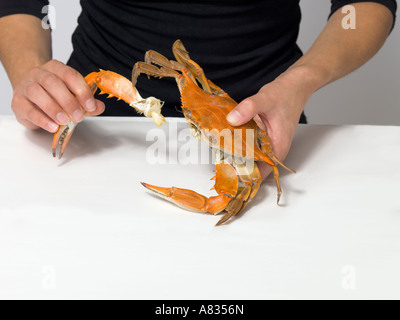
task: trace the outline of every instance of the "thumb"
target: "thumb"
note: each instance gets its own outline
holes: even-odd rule
[[[102,114],[105,110],[105,104],[101,101],[96,99],[95,101],[96,103],[96,109],[94,111],[90,112],[86,112],[85,116],[96,116]]]
[[[226,119],[231,125],[235,126],[239,126],[244,124],[248,122],[256,116],[259,112],[258,108],[260,108],[262,104],[258,103],[257,104],[257,100],[256,96],[253,96],[253,97],[245,99],[240,103],[228,114]]]

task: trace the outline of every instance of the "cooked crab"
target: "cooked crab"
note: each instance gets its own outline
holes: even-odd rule
[[[176,80],[180,93],[183,113],[195,137],[204,142],[214,151],[216,168],[215,184],[214,188],[218,195],[211,197],[206,197],[194,191],[173,187],[160,187],[142,183],[147,188],[162,197],[188,210],[217,214],[223,212],[225,213],[216,225],[222,224],[243,210],[259,189],[261,182],[261,177],[256,161],[262,161],[271,166],[278,191],[278,203],[282,192],[279,180],[278,164],[292,172],[294,171],[286,167],[273,153],[271,140],[266,132],[261,130],[253,120],[239,127],[232,127],[225,118],[238,104],[222,89],[207,79],[201,67],[191,59],[187,51],[179,39],[173,44],[173,54],[177,60],[170,60],[155,51],[146,52],[145,61],[136,63],[132,73],[132,85],[136,84],[138,77],[141,73],[157,77],[172,77]]]

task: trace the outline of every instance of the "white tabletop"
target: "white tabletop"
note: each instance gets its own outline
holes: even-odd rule
[[[254,200],[242,215],[224,226],[214,227],[219,218],[212,215],[188,212],[152,195],[141,185],[140,181],[162,186],[175,186],[193,189],[206,195],[211,195],[213,164],[152,164],[153,136],[162,137],[159,130],[169,133],[170,159],[188,143],[174,140],[174,128],[187,129],[187,125],[180,120],[168,119],[169,123],[160,130],[148,119],[108,118],[89,119],[79,125],[62,160],[53,159],[51,153],[51,135],[40,131],[32,132],[25,129],[11,117],[0,117],[0,298],[64,299],[68,298],[197,299],[247,299],[314,298],[321,299],[400,298],[400,127],[356,126],[300,126],[285,164],[299,172],[295,174],[281,172],[283,193],[280,207],[276,203],[276,191],[272,178],[265,182]],[[188,145],[196,149],[199,142],[193,138]]]

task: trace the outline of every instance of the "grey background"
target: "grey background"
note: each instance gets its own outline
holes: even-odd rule
[[[388,125],[400,125],[400,34],[399,25],[397,25],[381,51],[363,67],[346,77],[335,82],[315,93],[306,106],[306,113],[311,124],[365,124]],[[79,0],[71,1],[54,0],[50,2],[56,9],[56,28],[53,32],[53,55],[55,59],[66,62],[72,50],[70,39],[76,25],[76,21],[80,11]],[[304,52],[309,48],[325,25],[330,9],[330,0],[302,0],[301,4],[303,15],[298,43]],[[12,90],[5,72],[2,66],[0,66],[0,114],[12,115],[11,107]]]

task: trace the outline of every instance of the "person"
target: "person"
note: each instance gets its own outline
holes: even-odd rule
[[[265,0],[165,1],[81,0],[82,10],[72,40],[74,50],[67,64],[52,59],[51,40],[51,31],[42,27],[42,7],[48,4],[48,0],[2,0],[0,4],[0,58],[7,72],[14,91],[12,108],[18,121],[29,129],[41,128],[52,133],[69,120],[81,121],[85,115],[134,116],[136,112],[122,103],[109,99],[105,105],[102,96],[93,97],[82,75],[101,69],[111,70],[130,78],[131,69],[136,61],[142,61],[145,51],[152,49],[170,58],[172,43],[177,39],[181,39],[195,61],[202,66],[207,77],[231,95],[239,104],[228,116],[228,121],[233,125],[240,125],[254,118],[262,129],[267,130],[278,158],[284,159],[289,150],[299,121],[306,122],[303,112],[307,101],[315,91],[357,69],[372,57],[383,45],[395,23],[397,5],[396,0],[332,0],[331,13],[325,27],[310,49],[303,55],[296,43],[301,17],[299,0]],[[143,97],[153,95],[166,102],[162,112],[166,116],[182,115],[175,108],[180,105],[178,91],[173,79],[151,80],[141,77],[137,86]],[[342,22],[345,16],[340,9],[350,3],[356,11],[356,28],[345,29]],[[270,173],[269,168],[263,166],[259,168],[264,178]]]

